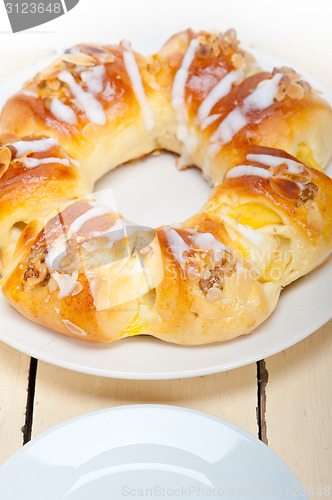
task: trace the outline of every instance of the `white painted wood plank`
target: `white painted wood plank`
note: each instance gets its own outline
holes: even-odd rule
[[[269,374],[269,378],[266,388],[266,404],[267,434],[269,445],[289,466],[307,489],[312,488],[319,493],[319,488],[330,487],[330,495],[313,495],[313,498],[322,498],[332,495],[332,320],[325,326],[303,341],[289,349],[266,360],[266,367]]]
[[[23,434],[21,430],[25,422],[25,413],[27,398],[28,375],[29,371],[30,358],[24,355],[0,342],[0,466],[15,452],[20,448],[23,443]]]
[[[40,362],[38,366],[37,374],[33,428],[33,437],[53,426],[66,420],[82,414],[104,408],[122,405],[147,403],[176,405],[203,411],[230,421],[257,436],[256,407],[257,400],[256,369],[256,364],[224,373],[191,379],[154,381],[131,381],[100,378],[83,374],[75,373]]]

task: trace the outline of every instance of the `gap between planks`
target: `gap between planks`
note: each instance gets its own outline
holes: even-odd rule
[[[22,428],[23,438],[23,445],[30,441],[31,439],[32,428],[34,407],[34,401],[36,381],[37,367],[38,363],[37,359],[30,357],[30,363],[28,379],[27,398],[25,418],[25,423]]]
[[[258,433],[258,437],[264,444],[268,445],[267,427],[266,416],[266,388],[268,381],[268,372],[266,368],[265,360],[264,359],[257,361],[257,415]]]

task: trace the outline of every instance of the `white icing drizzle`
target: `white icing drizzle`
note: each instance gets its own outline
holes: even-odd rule
[[[67,123],[73,125],[77,125],[78,122],[77,117],[75,113],[71,107],[62,103],[62,101],[56,98],[55,98],[51,101],[50,110],[52,114],[53,114],[55,118],[59,120]]]
[[[63,319],[62,321],[65,326],[68,330],[74,334],[79,336],[86,337],[87,335],[87,333],[82,329],[70,321],[66,319]]]
[[[109,207],[101,206],[103,205],[98,205],[94,202],[90,202],[90,206],[94,207],[87,211],[76,219],[71,225],[69,229],[69,233],[73,233],[78,232],[81,227],[89,220],[94,218],[100,216],[110,213],[111,211]]]
[[[203,233],[188,229],[185,229],[190,239],[190,245],[188,245],[178,233],[172,228],[164,225],[163,230],[166,237],[169,248],[174,257],[181,267],[184,268],[184,265],[187,259],[183,254],[192,250],[212,251],[214,260],[217,261],[221,260],[223,253],[226,252],[233,255],[232,251],[214,236],[210,233]]]
[[[232,254],[231,250],[220,241],[214,236],[210,233],[204,233],[198,232],[191,237],[191,242],[193,249],[197,248],[201,250],[212,250],[213,256],[215,261],[221,260],[223,252],[227,252]]]
[[[197,139],[194,130],[188,130],[188,114],[185,105],[185,88],[188,77],[189,69],[195,57],[196,52],[200,42],[196,39],[193,39],[190,43],[186,53],[183,58],[181,66],[175,75],[172,90],[172,105],[176,112],[176,119],[178,124],[177,131],[177,139],[182,142],[186,151],[184,151],[182,156],[186,156],[186,152],[190,154],[194,152],[197,146]]]
[[[220,124],[216,131],[212,135],[210,140],[212,144],[218,142],[218,150],[220,150],[221,145],[229,143],[232,139],[241,129],[247,125],[248,119],[245,114],[244,110],[241,108],[235,108],[230,112]]]
[[[185,88],[188,76],[188,72],[191,65],[195,57],[196,52],[199,45],[199,41],[197,39],[193,39],[190,43],[186,53],[183,58],[181,66],[177,72],[174,79],[172,90],[172,105],[176,111],[184,105]]]
[[[290,159],[264,154],[248,154],[246,158],[250,161],[254,161],[260,163],[269,167],[275,167],[281,164],[287,164],[288,171],[292,173],[297,174],[301,173],[302,169],[301,170],[302,164]]]
[[[98,94],[103,91],[104,85],[103,79],[105,74],[105,67],[102,65],[98,65],[88,69],[85,71],[81,72],[81,78],[84,83],[86,83],[89,92],[93,94]]]
[[[68,159],[67,159],[52,157],[40,159],[34,158],[28,157],[30,158],[22,158],[21,160],[27,168],[35,168],[40,165],[43,164],[49,164],[53,163],[60,164],[70,167],[70,163]]]
[[[256,176],[264,178],[268,178],[272,176],[272,173],[268,170],[263,168],[257,167],[250,165],[239,165],[235,167],[234,167],[228,171],[225,177],[226,178],[234,178],[246,176]]]
[[[216,131],[212,134],[210,140],[211,146],[209,149],[210,156],[215,156],[224,144],[228,144],[241,129],[249,123],[249,118],[247,115],[254,111],[261,111],[271,106],[277,93],[280,80],[283,74],[279,73],[273,76],[273,78],[261,81],[253,92],[246,98],[244,100],[241,106],[232,110],[220,124]]]
[[[303,170],[303,166],[300,164],[296,162],[289,159],[287,160],[286,158],[286,161],[282,161],[281,163],[286,163],[288,168],[288,172],[292,173],[293,174],[300,174]]]
[[[80,85],[76,82],[73,76],[67,71],[62,71],[58,76],[59,80],[65,83],[67,83],[72,93],[82,107],[89,121],[97,124],[98,125],[105,125],[106,121],[106,116],[103,108],[100,102],[89,92],[84,91]]]
[[[125,39],[121,40],[120,44],[122,48],[126,49],[127,51],[131,51],[131,42],[129,40]]]
[[[204,119],[201,123],[201,130],[204,130],[209,126],[221,116],[220,114],[214,114]]]
[[[80,168],[81,165],[79,161],[69,156],[70,162],[75,166],[78,168]]]
[[[277,94],[280,81],[283,75],[282,73],[277,73],[270,79],[264,80],[259,83],[256,88],[244,101],[244,107],[249,111],[263,110],[269,107],[273,104],[276,94]]]
[[[35,98],[39,98],[39,95],[36,93],[25,89],[21,91],[22,94],[27,96],[30,97]]]
[[[47,139],[42,139],[27,141],[22,140],[22,141],[13,142],[11,145],[14,146],[17,152],[16,155],[17,158],[25,154],[30,152],[34,153],[47,151],[53,147],[58,145],[58,140],[51,138],[45,138]]]
[[[223,77],[209,93],[203,101],[200,106],[198,110],[197,116],[199,123],[203,124],[210,114],[211,111],[220,99],[228,95],[232,87],[233,83],[239,82],[243,77],[243,71],[239,70],[235,70],[230,72]]]
[[[78,271],[73,271],[72,275],[64,273],[58,273],[57,271],[53,271],[51,275],[52,277],[57,283],[59,287],[58,298],[61,299],[68,296],[74,291],[75,287],[79,282],[77,281],[78,275]]]
[[[177,232],[173,229],[168,226],[164,226],[163,231],[166,237],[169,248],[179,265],[183,268],[186,261],[186,257],[184,257],[183,252],[189,252],[190,248],[187,244]]]
[[[47,252],[48,252],[45,257],[45,262],[47,266],[50,273],[54,270],[53,264],[56,260],[59,255],[66,255],[67,251],[67,247],[66,242],[64,238],[60,238],[56,240],[55,244],[49,244],[47,247]]]
[[[152,130],[155,122],[153,114],[151,109],[147,101],[143,84],[140,72],[134,55],[131,50],[123,50],[123,60],[135,94],[140,106],[144,120],[145,124],[147,130]]]

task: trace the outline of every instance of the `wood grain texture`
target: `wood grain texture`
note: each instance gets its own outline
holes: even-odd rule
[[[313,487],[316,492],[320,487],[329,486],[332,497],[332,320],[323,327],[305,340],[290,348],[266,360],[266,365],[269,375],[269,379],[266,389],[266,408],[267,434],[269,445],[287,464],[297,476],[302,484],[308,489]],[[325,498],[319,495],[313,495],[313,498]]]
[[[181,406],[198,410],[226,419],[240,426],[257,437],[258,431],[256,417],[257,391],[256,378],[256,368],[254,364],[228,372],[190,379],[154,381],[135,381],[108,379],[76,373],[39,362],[37,372],[33,426],[31,435],[36,436],[49,428],[67,419],[92,411],[114,406],[145,403],[149,404],[167,404]]]
[[[27,399],[28,374],[29,372],[30,358],[24,355],[0,342],[0,466],[15,452],[23,445],[23,434],[22,429],[25,424],[25,415]]]

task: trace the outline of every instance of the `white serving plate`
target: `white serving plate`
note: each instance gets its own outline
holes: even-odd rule
[[[286,288],[282,293],[276,310],[254,333],[226,342],[201,346],[180,346],[169,344],[147,336],[130,338],[106,345],[93,344],[71,339],[32,323],[19,314],[0,296],[0,340],[19,350],[44,361],[72,370],[107,377],[134,379],[165,379],[190,377],[220,372],[242,366],[270,356],[297,343],[315,331],[332,318],[331,282],[332,274],[332,258],[325,264]],[[168,153],[158,157],[152,157],[119,168],[111,172],[97,183],[96,190],[111,188],[119,210],[127,218],[139,224],[155,226],[183,221],[198,210],[207,199],[210,189],[196,168],[180,172],[175,167],[174,157]],[[50,59],[33,66],[0,85],[0,106],[18,89],[24,81],[46,65]],[[288,63],[251,49],[262,67],[268,70]],[[132,46],[143,53],[150,53],[159,48],[162,41],[154,39],[138,39]],[[322,91],[324,97],[332,104],[332,92],[308,75],[300,71],[315,88]],[[326,172],[332,175],[332,163]]]
[[[9,500],[21,500],[25,498],[36,500],[110,500],[120,500],[125,497],[158,498],[203,498],[220,498],[249,497],[255,499],[268,498],[272,500],[294,498],[308,499],[303,488],[290,470],[278,456],[259,440],[241,429],[223,420],[195,411],[172,406],[150,405],[134,405],[108,409],[84,415],[64,423],[44,433],[20,449],[0,470],[0,497]]]

